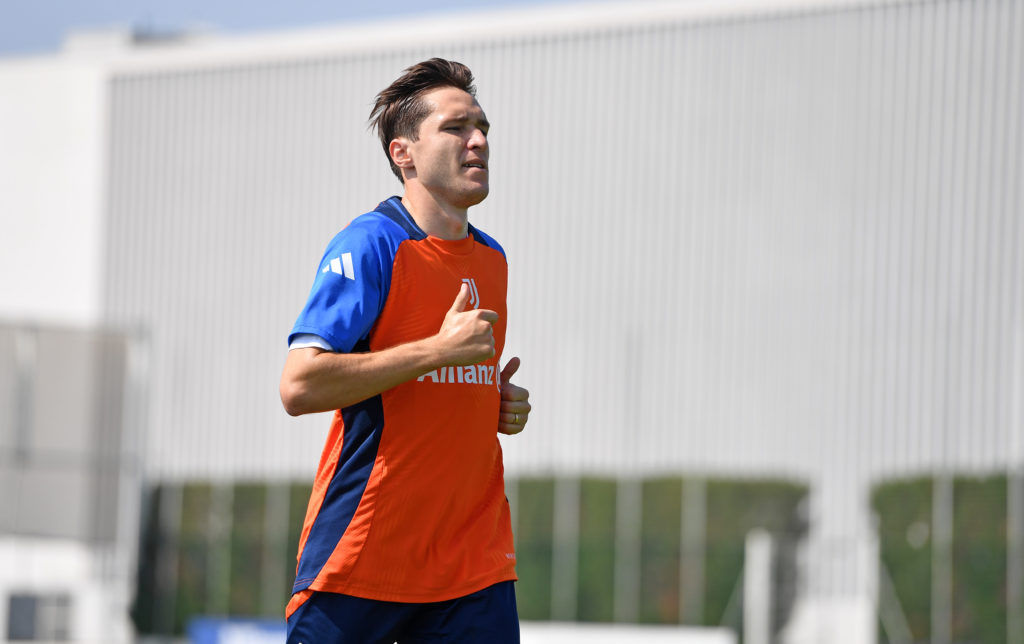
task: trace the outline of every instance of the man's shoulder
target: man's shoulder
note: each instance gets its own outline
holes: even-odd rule
[[[474,238],[477,243],[497,251],[505,258],[505,252],[502,246],[492,237],[478,228],[470,224],[469,229],[469,234]]]
[[[403,241],[410,238],[409,232],[399,219],[387,207],[388,202],[384,201],[376,209],[359,215],[350,221],[331,241],[329,246],[346,245],[352,245],[382,249],[387,248],[394,248]]]
[[[380,203],[375,209],[355,217],[342,232],[350,229],[352,233],[367,236],[395,235],[409,238],[412,232],[404,220],[403,213],[399,211],[393,202],[394,197]]]
[[[348,236],[370,239],[388,236],[402,236],[402,230],[389,218],[377,211],[370,211],[354,218],[337,235],[342,236]]]

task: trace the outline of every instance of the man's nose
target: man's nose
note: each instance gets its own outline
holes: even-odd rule
[[[475,127],[470,137],[468,144],[470,148],[483,149],[487,149],[487,140],[486,136],[481,129]]]

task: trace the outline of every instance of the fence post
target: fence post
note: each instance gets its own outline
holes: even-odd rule
[[[683,500],[681,536],[680,581],[681,586],[679,616],[681,623],[702,625],[704,619],[705,565],[706,549],[707,491],[706,480],[701,477],[683,479]]]
[[[743,644],[770,644],[772,639],[772,561],[773,545],[771,536],[765,529],[754,529],[747,534],[745,544],[745,557],[743,579]]]
[[[551,613],[552,619],[562,621],[575,621],[577,617],[577,608],[580,530],[580,478],[576,476],[559,476],[554,480],[553,523],[552,599]]]
[[[616,518],[614,618],[616,622],[634,623],[638,620],[640,595],[641,527],[642,513],[642,483],[634,476],[618,478],[617,485]]]
[[[1008,514],[1007,531],[1007,644],[1024,644],[1024,589],[1024,472],[1019,464],[1009,470],[1007,480],[1007,508]]]
[[[932,576],[931,599],[931,632],[930,643],[935,644],[950,644],[952,633],[952,594],[953,588],[952,571],[953,509],[953,476],[946,472],[939,472],[934,479],[932,505],[932,560],[931,564]]]
[[[1015,333],[1012,388],[1012,407],[1010,421],[1010,465],[1007,470],[1007,626],[1007,644],[1024,644],[1024,575],[1024,435],[1024,418],[1022,396],[1024,392],[1024,322],[1018,322]]]

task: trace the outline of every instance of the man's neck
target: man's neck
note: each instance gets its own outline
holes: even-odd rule
[[[455,207],[438,201],[431,193],[423,190],[410,189],[408,185],[406,190],[402,197],[402,202],[420,228],[429,235],[448,240],[456,240],[465,238],[468,234],[468,209]]]

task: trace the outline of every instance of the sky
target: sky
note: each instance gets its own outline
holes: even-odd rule
[[[171,33],[182,30],[200,28],[226,34],[241,34],[310,27],[328,26],[370,20],[475,10],[538,6],[546,4],[580,3],[587,0],[438,0],[298,0],[288,2],[282,0],[0,0],[0,56],[30,55],[58,51],[68,31],[93,28],[133,27],[156,33]]]

